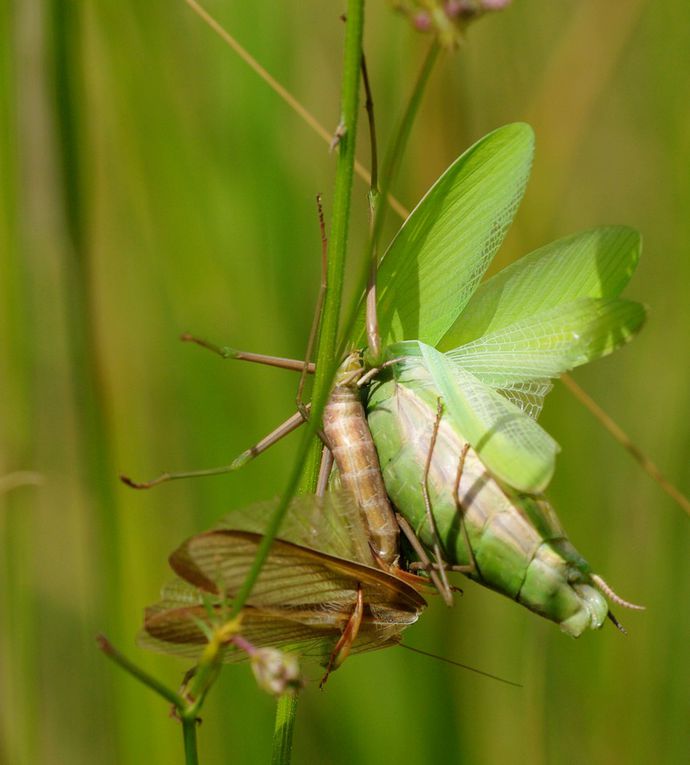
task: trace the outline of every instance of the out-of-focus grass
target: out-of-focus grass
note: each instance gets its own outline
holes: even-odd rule
[[[143,654],[132,643],[143,611],[167,576],[166,555],[186,534],[206,527],[227,510],[280,492],[291,461],[291,443],[283,443],[238,475],[169,484],[148,493],[130,492],[116,482],[119,471],[146,478],[162,469],[223,464],[292,411],[296,382],[286,373],[225,362],[176,341],[184,330],[241,347],[295,356],[303,353],[318,281],[319,247],[314,194],[331,192],[333,159],[315,136],[180,2],[67,4],[79,22],[65,56],[78,62],[73,116],[80,176],[64,173],[63,116],[56,102],[55,5],[32,0],[0,10],[0,100],[0,226],[1,470],[34,469],[45,476],[41,487],[23,487],[1,497],[0,762],[181,762],[180,732],[162,704],[98,656],[93,637],[106,627],[132,656],[175,685],[184,667],[171,659]],[[313,685],[303,695],[296,733],[296,761],[367,762],[393,761],[682,762],[688,750],[687,710],[690,573],[688,521],[564,390],[557,388],[548,401],[543,422],[564,446],[551,496],[575,544],[623,595],[648,605],[646,614],[619,614],[631,633],[625,638],[609,628],[574,641],[500,597],[471,585],[451,613],[435,602],[408,639],[411,644],[523,681],[523,689],[508,688],[397,649],[350,660],[321,694]],[[628,294],[650,305],[650,323],[635,344],[576,377],[687,492],[690,404],[687,359],[690,226],[689,11],[683,2],[602,4],[591,0],[553,4],[525,0],[476,26],[460,53],[440,64],[400,175],[399,197],[410,206],[463,147],[500,123],[529,118],[537,132],[537,161],[525,202],[499,258],[500,265],[555,237],[598,223],[627,222],[643,230],[646,252]],[[209,9],[326,124],[336,127],[341,34],[338,4],[290,0],[279,5],[209,2]],[[256,690],[245,668],[226,671],[207,706],[200,734],[202,762],[267,762],[274,703]],[[389,135],[425,44],[382,4],[371,2],[367,44],[382,137]],[[356,254],[366,232],[365,186],[358,185],[352,242]],[[67,205],[77,189],[82,242],[76,254]],[[75,335],[93,339],[86,356],[74,356]],[[73,281],[74,258],[82,270],[83,310]],[[90,381],[100,387],[95,405],[85,395]]]

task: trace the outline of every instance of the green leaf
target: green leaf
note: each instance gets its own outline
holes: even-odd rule
[[[415,208],[390,245],[379,268],[378,319],[383,346],[402,340],[415,338],[434,345],[443,337],[467,303],[502,241],[524,192],[533,156],[533,132],[527,124],[516,123],[498,129],[480,140],[449,167]]]
[[[641,248],[639,232],[623,226],[609,226],[592,229],[558,240],[535,251],[509,266],[480,286],[464,310],[437,346],[442,350],[449,350],[496,331],[532,315],[584,297],[600,298],[617,296],[628,282],[637,265]]]
[[[428,345],[419,342],[418,346],[424,366],[429,373],[434,387],[443,402],[445,410],[454,422],[459,432],[470,443],[485,465],[496,477],[517,490],[537,494],[544,490],[552,477],[555,466],[555,456],[559,449],[557,443],[532,419],[519,408],[467,371],[451,362],[446,356]],[[415,344],[405,344],[406,351]]]

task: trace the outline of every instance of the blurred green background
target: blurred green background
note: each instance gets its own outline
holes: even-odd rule
[[[104,630],[127,654],[175,687],[186,667],[174,659],[145,654],[133,645],[143,610],[168,576],[166,554],[187,535],[204,528],[228,510],[282,491],[295,443],[286,441],[236,475],[166,485],[147,493],[135,493],[117,482],[120,471],[144,479],[166,469],[222,465],[293,411],[296,381],[286,372],[228,363],[177,341],[183,330],[243,348],[299,357],[303,354],[319,278],[319,238],[313,195],[322,190],[329,215],[334,159],[325,146],[181,1],[25,0],[0,6],[0,386],[0,474],[33,469],[44,481],[0,494],[0,763],[182,763],[181,734],[163,702],[123,674],[97,652],[94,636]],[[295,762],[681,763],[690,751],[690,568],[688,519],[560,385],[547,402],[542,422],[564,447],[550,495],[575,545],[623,596],[649,606],[645,614],[620,613],[630,633],[626,638],[608,626],[575,642],[513,603],[469,583],[452,613],[435,601],[407,642],[524,683],[518,690],[397,649],[352,659],[321,692],[313,682],[302,696],[295,737]],[[537,131],[537,158],[526,198],[495,266],[502,265],[552,239],[600,223],[628,223],[642,229],[646,252],[627,295],[651,306],[648,326],[632,345],[575,377],[687,493],[690,440],[689,334],[690,330],[690,10],[683,0],[625,2],[517,0],[509,10],[478,23],[459,53],[440,62],[415,129],[396,193],[409,207],[462,149],[499,124],[527,119]],[[305,0],[254,3],[208,0],[207,8],[331,130],[337,125],[343,3]],[[274,701],[258,691],[246,667],[227,669],[208,701],[199,733],[202,763],[266,763],[270,756]],[[366,42],[383,143],[390,133],[428,42],[379,1],[369,3]],[[366,231],[365,186],[356,182],[352,236],[353,253],[360,253]]]

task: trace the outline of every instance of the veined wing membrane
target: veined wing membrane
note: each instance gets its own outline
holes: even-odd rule
[[[420,608],[424,602],[414,589],[393,576],[377,569],[277,539],[272,546],[270,554],[251,593],[249,604],[256,607],[291,607],[296,605],[352,602],[358,586],[362,586],[365,602],[404,608]],[[262,535],[249,532],[220,529],[192,537],[171,555],[170,562],[174,571],[186,581],[206,592],[232,597],[242,584],[255,557]]]
[[[499,387],[495,387],[496,391],[531,418],[537,420],[542,410],[545,397],[553,389],[553,384],[549,378],[537,378],[526,381],[518,380],[511,381],[507,380]]]
[[[578,233],[549,244],[527,255],[489,279],[479,287],[437,347],[445,351],[505,328],[536,313],[540,313],[583,298],[606,298],[617,297],[628,282],[638,262],[641,246],[640,233],[623,226],[605,226]]]
[[[248,607],[242,613],[241,631],[242,637],[256,647],[271,647],[327,662],[349,616],[347,612],[321,612],[320,620],[305,613],[304,618],[312,621],[299,621],[300,614],[289,614]],[[209,623],[209,614],[206,608],[199,606],[176,607],[174,602],[163,601],[147,610],[144,627],[137,640],[139,646],[146,649],[195,661],[208,640],[199,623]],[[367,610],[350,653],[358,653],[394,645],[399,642],[401,632],[408,623],[388,622],[375,618]],[[247,653],[229,646],[223,649],[222,661],[226,663],[247,660]],[[223,618],[219,612],[219,622]]]
[[[531,127],[517,123],[499,128],[480,140],[453,163],[431,188],[410,215],[392,242],[382,260],[377,280],[379,285],[378,320],[383,346],[414,337],[434,345],[443,337],[471,296],[503,239],[522,197],[532,163],[534,139]]]
[[[293,498],[280,530],[280,539],[340,558],[367,564],[373,562],[368,540],[368,532],[360,510],[352,495],[345,491],[329,492],[321,497],[310,495],[298,495]],[[218,523],[218,528],[249,531],[261,534],[276,506],[276,500],[270,500],[232,511]]]
[[[318,658],[327,662],[351,615],[360,591],[364,605],[362,622],[352,647],[351,652],[371,650],[398,642],[405,627],[415,622],[427,603],[411,586],[392,575],[378,569],[277,538],[247,604],[241,613],[240,630],[243,638],[256,646],[271,646]],[[202,623],[210,627],[222,625],[234,595],[242,584],[255,558],[262,536],[255,532],[224,528],[191,537],[173,553],[169,562],[179,576],[163,589],[161,601],[147,610],[143,629],[138,641],[141,646],[155,651],[196,659],[208,639]],[[247,656],[229,646],[224,651],[223,661],[240,661]],[[299,498],[300,510],[310,512],[310,497]],[[356,515],[344,524],[361,525]],[[295,525],[303,532],[308,522],[304,520]]]
[[[568,370],[606,355],[630,340],[641,327],[645,318],[644,308],[637,303],[616,298],[608,299],[583,298],[547,311],[541,312],[450,351],[446,355],[454,364],[471,373],[483,382],[494,388],[505,388],[515,383],[557,377]]]

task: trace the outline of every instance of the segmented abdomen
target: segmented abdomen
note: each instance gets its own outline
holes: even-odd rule
[[[465,457],[457,500],[454,494],[460,459],[465,440],[447,416],[442,416],[429,470],[428,487],[432,510],[448,564],[475,565],[471,578],[518,601],[532,610],[558,623],[564,631],[576,636],[588,628],[600,626],[608,611],[605,599],[590,585],[589,566],[568,541],[552,508],[543,498],[517,494],[497,482],[486,469],[472,448]],[[368,422],[379,455],[387,491],[396,508],[408,519],[424,544],[431,546],[432,535],[427,522],[421,487],[436,416],[436,398],[433,391],[391,381],[373,384],[368,403]]]
[[[353,494],[361,510],[368,529],[372,546],[378,558],[387,565],[393,563],[398,553],[398,526],[382,479],[380,464],[357,387],[344,385],[334,387],[324,411],[323,420],[325,436],[334,456],[343,486]]]

